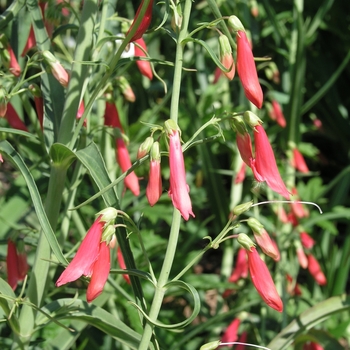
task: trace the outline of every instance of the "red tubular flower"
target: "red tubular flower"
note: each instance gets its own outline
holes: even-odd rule
[[[253,55],[250,44],[244,31],[239,30],[237,34],[237,71],[243,87],[246,96],[254,105],[260,109],[262,107],[263,99],[263,93],[259,82],[255,63]]]
[[[101,220],[103,215],[100,215],[95,221],[91,227],[88,231],[79,248],[76,254],[73,259],[57,280],[56,285],[58,287],[65,284],[76,280],[84,275],[88,277],[92,276],[93,270],[94,265],[99,256],[100,247],[100,243],[105,222]]]
[[[153,78],[153,74],[150,62],[145,60],[137,60],[136,63],[141,74],[148,78],[150,80],[154,79]],[[143,57],[147,57],[147,56],[141,48],[136,45],[135,46],[135,56]],[[147,52],[147,48],[145,42],[142,37],[138,39],[134,41],[139,45]]]
[[[14,291],[16,289],[18,281],[22,281],[27,274],[29,267],[27,261],[27,257],[25,251],[18,251],[15,243],[10,238],[8,241],[6,261],[7,265],[7,277],[8,283]]]
[[[221,343],[225,343],[234,342],[238,339],[238,334],[237,336],[239,326],[241,322],[242,321],[238,318],[237,318],[233,320],[227,328],[221,338]],[[228,347],[232,347],[234,345],[228,345]]]
[[[183,153],[182,151],[179,132],[178,130],[171,129],[169,136],[169,155],[170,177],[170,184],[169,195],[175,208],[179,210],[182,216],[186,220],[188,220],[190,215],[195,216],[192,211],[192,207],[191,200],[189,194],[189,188],[186,182],[186,177]]]
[[[121,136],[116,138],[116,149],[117,161],[123,173],[130,169],[131,165],[132,166],[128,150],[122,137]],[[139,181],[134,171],[131,172],[131,173],[127,175],[124,179],[124,183],[127,188],[131,190],[132,193],[137,197],[140,193]]]
[[[118,111],[114,102],[112,102],[106,101],[105,107],[104,120],[104,124],[105,126],[116,127],[120,129],[122,133],[123,132],[124,132],[121,124]]]
[[[216,67],[214,73],[213,85],[214,84],[216,84],[219,80],[219,79],[223,73],[221,69],[218,67]]]
[[[85,111],[85,108],[84,101],[82,100],[79,106],[76,117],[78,120],[82,117]],[[83,126],[87,127],[86,126],[86,124],[87,122],[85,117],[83,124]]]
[[[318,261],[316,259],[312,254],[308,254],[307,256],[308,260],[308,269],[310,273],[314,278],[317,284],[321,285],[322,286],[326,284],[327,282],[327,280],[320,266]]]
[[[28,132],[28,129],[19,117],[16,111],[10,103],[7,104],[7,109],[5,117],[12,128],[19,130],[26,131]]]
[[[255,159],[251,159],[250,165],[253,171],[255,179],[260,182],[265,181],[270,188],[274,191],[282,195],[288,200],[290,199],[290,195],[282,179],[278,170],[274,154],[271,146],[265,131],[261,125],[257,125],[254,129],[255,149]]]
[[[303,156],[297,148],[294,148],[293,151],[293,158],[291,162],[292,166],[297,170],[302,173],[308,173],[309,171],[308,167]]]
[[[304,248],[309,249],[311,249],[315,244],[316,243],[314,239],[304,231],[302,232],[300,232],[300,236],[301,242]]]
[[[9,53],[10,57],[10,67],[9,69],[12,74],[17,77],[19,77],[21,73],[21,69],[19,65],[16,57],[14,53],[12,48],[11,48],[10,44],[8,44],[7,49]]]
[[[297,257],[299,262],[300,266],[305,269],[308,267],[308,259],[305,253],[303,248],[300,246],[298,246],[296,250]]]
[[[243,344],[237,344],[235,348],[235,350],[245,350],[246,346],[242,343],[246,343],[247,342],[248,334],[245,330],[239,337],[238,342]]]
[[[278,249],[277,244],[274,244],[266,230],[263,227],[260,231],[260,233],[253,231],[254,232],[254,236],[257,243],[264,253],[272,258],[277,262],[280,258],[280,254]]]
[[[241,156],[242,160],[249,166],[251,166],[250,163],[251,163],[251,159],[253,159],[252,150],[251,138],[248,132],[245,132],[243,135],[239,132],[237,132],[236,139],[237,146]]]
[[[228,281],[233,283],[237,282],[240,278],[246,278],[248,274],[248,265],[247,256],[244,248],[240,248],[238,251],[237,255],[237,259],[236,263],[235,268],[232,273],[228,280]]]
[[[91,279],[89,284],[87,290],[86,298],[88,302],[92,301],[98,296],[102,293],[105,284],[108,278],[109,273],[110,269],[110,250],[108,245],[107,245],[105,241],[99,243],[99,247],[98,256],[92,267]]]
[[[130,40],[130,42],[134,41],[141,38],[148,28],[151,22],[152,16],[153,0],[150,0],[150,1],[147,8],[142,20],[139,26],[134,34]],[[134,25],[140,14],[140,12],[144,2],[144,0],[141,3],[137,10],[134,20],[126,35],[133,29]]]
[[[306,342],[303,346],[303,350],[322,350],[324,349],[320,344],[310,341],[312,342]]]
[[[118,263],[121,269],[126,269],[126,265],[120,248],[118,245],[117,252],[117,257]],[[128,274],[124,274],[122,275],[125,281],[129,284],[131,284],[130,278]]]
[[[15,243],[11,240],[8,240],[7,253],[6,259],[7,267],[7,279],[8,283],[14,291],[16,289],[18,281],[18,265],[17,252]]]
[[[267,267],[264,261],[260,257],[258,253],[254,247],[250,247],[252,248],[246,250],[248,257],[248,264],[251,277],[253,283],[256,289],[260,295],[267,305],[276,310],[282,312],[283,308],[283,304],[281,299],[278,294],[275,286],[271,276]]]
[[[152,146],[150,154],[150,164],[149,179],[146,190],[146,196],[150,205],[154,206],[159,199],[162,193],[161,167],[160,168],[161,159],[159,149],[159,143],[155,142]]]
[[[25,46],[21,54],[22,57],[26,56],[26,55],[32,48],[36,46],[36,41],[33,26],[31,25],[28,38]]]
[[[107,280],[110,268],[110,261],[109,242],[114,232],[114,221],[117,215],[116,209],[112,208],[107,208],[101,212],[88,231],[79,248],[75,256],[57,280],[56,285],[57,287],[76,280],[82,276],[91,277],[91,279],[87,291],[87,301],[90,302],[98,296],[102,291]]]
[[[246,163],[242,163],[240,169],[235,178],[234,183],[236,184],[241,183],[243,182],[245,178],[246,168]]]
[[[269,112],[269,115],[272,120],[276,120],[277,123],[283,128],[287,127],[286,126],[286,121],[280,105],[276,100],[273,100],[272,103],[272,108]]]

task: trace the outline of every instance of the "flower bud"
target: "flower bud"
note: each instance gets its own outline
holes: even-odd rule
[[[235,215],[240,215],[246,211],[250,209],[253,203],[253,200],[250,201],[245,203],[243,203],[234,207],[232,211]]]
[[[261,119],[254,114],[254,113],[250,111],[246,111],[243,116],[245,122],[250,125],[253,129],[257,126],[262,124],[263,123]]]
[[[144,142],[140,145],[137,154],[137,159],[140,159],[147,155],[150,151],[154,141],[153,138],[154,137],[147,137]]]
[[[101,222],[105,222],[106,224],[105,226],[109,225],[114,222],[118,214],[118,212],[115,208],[111,207],[109,207],[102,210],[98,213],[97,212],[96,216],[101,216],[100,221]]]
[[[219,341],[213,341],[205,344],[200,347],[200,350],[213,350],[218,349],[216,348],[220,345],[221,341],[217,340]]]
[[[264,227],[258,220],[252,217],[250,217],[247,222],[249,226],[252,230],[255,233],[260,234],[261,232]]]
[[[237,16],[233,15],[229,17],[228,22],[228,26],[232,28],[235,32],[238,31],[245,31],[244,27],[242,23],[238,18]]]
[[[54,76],[62,86],[67,87],[68,85],[69,80],[69,76],[67,72],[63,67],[61,64],[51,52],[46,50],[46,51],[41,52],[44,58],[46,63],[50,66],[51,70],[51,71]]]
[[[249,236],[243,233],[239,233],[238,236],[237,240],[240,245],[247,250],[251,250],[250,249],[255,247],[256,246],[252,240],[248,237]]]
[[[136,98],[134,93],[128,81],[124,76],[119,76],[121,77],[118,77],[116,81],[117,81],[118,86],[120,89],[125,99],[129,102],[135,102]]]
[[[166,132],[168,136],[172,135],[174,131],[179,131],[179,128],[175,121],[168,119],[168,120],[164,122],[164,127]]]
[[[228,39],[226,35],[220,35],[219,38],[219,47],[220,51],[219,52],[220,60],[222,64],[228,71],[223,71],[224,75],[230,80],[234,79],[235,71],[235,66],[234,59],[233,59],[231,46]]]

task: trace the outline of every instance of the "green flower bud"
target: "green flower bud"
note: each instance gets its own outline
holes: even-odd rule
[[[233,117],[231,120],[231,127],[237,132],[242,135],[244,135],[248,133],[248,131],[244,122],[241,117]]]
[[[200,347],[200,350],[215,350],[221,343],[221,341],[219,340],[217,341],[210,342],[206,344],[205,344]]]
[[[254,233],[259,234],[264,226],[256,219],[252,217],[250,217],[247,222],[249,226],[252,230]]]
[[[109,207],[102,210],[98,213],[97,212],[97,216],[102,216],[100,220],[101,221],[106,223],[107,225],[111,223],[112,221],[114,225],[114,220],[115,220],[118,214],[118,212],[115,208],[111,207]]]
[[[261,119],[257,117],[254,113],[250,111],[246,111],[243,117],[245,122],[251,126],[253,128],[257,126],[262,124],[263,123]]]
[[[232,28],[235,32],[240,31],[245,31],[244,27],[242,23],[238,18],[237,16],[233,15],[231,17],[230,15],[228,22],[228,26]]]
[[[240,215],[246,211],[250,209],[253,203],[252,199],[251,201],[244,203],[241,204],[234,207],[232,211],[235,215]]]
[[[247,250],[250,250],[251,248],[256,246],[252,240],[245,234],[243,233],[239,233],[238,236],[237,240],[240,245]]]
[[[170,119],[168,119],[164,124],[165,130],[167,134],[168,135],[173,134],[173,131],[175,131],[179,130],[179,128],[175,121],[174,121]]]
[[[150,160],[153,161],[159,161],[159,163],[161,159],[160,150],[159,142],[157,141],[155,142],[154,142],[151,148],[150,155]]]
[[[144,142],[140,145],[137,154],[137,159],[140,159],[147,155],[149,153],[152,146],[154,142],[153,137],[147,137]]]

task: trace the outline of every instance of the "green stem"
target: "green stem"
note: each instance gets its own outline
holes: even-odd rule
[[[163,287],[167,284],[174,259],[179,235],[181,216],[180,212],[176,209],[174,209],[170,234],[163,264],[155,291],[155,293],[149,314],[149,319],[156,321],[158,317],[161,307],[166,289]],[[178,116],[178,112],[180,96],[183,61],[183,40],[187,37],[189,20],[191,11],[192,0],[186,0],[183,13],[183,20],[177,43],[176,50],[175,65],[172,96],[170,110],[170,119],[174,120],[177,124]],[[139,347],[139,350],[148,350],[153,333],[154,325],[150,323],[146,323]]]

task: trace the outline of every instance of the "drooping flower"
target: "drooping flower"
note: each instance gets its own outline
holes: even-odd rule
[[[69,77],[68,73],[63,67],[59,61],[56,58],[50,51],[46,50],[42,52],[42,54],[46,62],[50,68],[52,73],[56,79],[62,86],[67,87],[69,82]]]
[[[154,142],[151,149],[150,154],[150,163],[149,178],[146,190],[146,196],[148,201],[151,206],[155,205],[159,199],[162,193],[162,186],[161,169],[160,165],[161,159],[159,148],[159,142]]]
[[[125,143],[122,136],[120,134],[116,139],[116,151],[117,161],[123,173],[129,170],[132,166],[129,153]],[[131,190],[132,193],[137,197],[140,193],[139,181],[134,171],[133,171],[127,175],[124,179],[124,183],[127,188]]]
[[[118,128],[123,132],[124,132],[121,124],[118,111],[116,106],[115,103],[107,99],[106,102],[105,106],[104,119],[104,125],[107,126]]]
[[[7,110],[5,116],[5,117],[12,128],[19,130],[26,131],[28,132],[28,130],[26,126],[23,122],[19,117],[16,111],[10,102],[7,105]]]
[[[136,63],[141,74],[148,78],[150,80],[154,79],[153,78],[153,74],[150,62],[146,60],[137,60]],[[135,45],[135,56],[143,57],[147,57],[147,56],[144,51],[146,51],[147,53],[147,49],[145,41],[141,38],[136,40],[135,39],[135,43],[139,45]],[[140,47],[139,46],[140,46],[145,50],[143,51]]]
[[[308,269],[310,273],[313,277],[315,279],[316,283],[322,286],[326,284],[327,282],[327,280],[321,268],[319,263],[315,257],[311,254],[308,254],[307,256],[308,260]]]
[[[121,269],[126,269],[126,266],[123,255],[122,254],[122,250],[121,252],[120,246],[118,246],[117,251],[117,257],[118,263]],[[128,274],[124,274],[122,275],[125,281],[129,284],[131,284],[130,278]]]
[[[246,168],[247,164],[243,162],[241,165],[240,169],[237,174],[234,181],[235,184],[238,184],[243,182],[245,178]]]
[[[124,76],[119,76],[121,77],[118,77],[116,81],[117,81],[118,86],[120,89],[125,99],[129,102],[135,102],[136,98],[136,97],[128,81]]]
[[[238,334],[237,336],[239,326],[241,322],[240,318],[235,318],[229,325],[225,331],[221,338],[221,342],[224,343],[235,342],[238,338]],[[228,345],[228,347],[232,347],[234,345]]]
[[[303,156],[297,148],[295,147],[293,150],[293,157],[291,161],[292,166],[297,170],[302,173],[309,173],[309,169],[307,165]]]
[[[191,201],[189,194],[189,187],[186,182],[186,176],[184,160],[180,139],[180,136],[178,128],[173,121],[169,120],[165,122],[165,125],[169,139],[169,156],[170,178],[170,188],[168,193],[170,197],[175,208],[179,210],[182,216],[186,220],[188,220],[190,215],[195,216],[192,210],[192,206]]]
[[[268,110],[270,118],[273,120],[274,120],[283,128],[287,127],[286,126],[286,122],[281,106],[276,100],[272,100],[272,105],[270,109]]]
[[[237,282],[240,278],[246,278],[248,274],[248,265],[247,256],[246,252],[244,248],[241,248],[238,250],[236,264],[234,269],[230,277],[229,277],[228,281],[233,283]]]
[[[18,282],[24,280],[29,268],[27,261],[27,257],[25,252],[17,249],[15,242],[10,239],[8,241],[6,261],[7,265],[7,277],[8,283],[14,291],[16,289]]]
[[[237,71],[243,87],[246,96],[254,105],[260,109],[262,107],[263,99],[263,94],[258,78],[256,67],[252,50],[245,32],[240,29],[237,33]]]
[[[276,162],[274,154],[266,133],[264,129],[261,125],[256,125],[254,129],[255,151],[255,159],[251,159],[251,163],[250,165],[253,171],[255,179],[260,182],[265,181],[270,188],[274,191],[280,194],[288,200],[290,199],[290,194],[287,189],[280,175]]]
[[[278,249],[277,244],[274,244],[266,230],[265,230],[263,226],[259,221],[252,217],[250,217],[247,222],[249,226],[252,230],[254,234],[255,239],[257,243],[264,253],[272,258],[276,261],[278,261],[280,257],[280,254]]]
[[[308,217],[309,215],[309,211],[304,207],[302,203],[300,203],[298,193],[296,188],[294,186],[291,191],[295,201],[291,202],[290,204],[293,214],[298,218]]]
[[[235,64],[232,53],[232,49],[228,39],[226,35],[220,35],[219,38],[219,45],[220,51],[219,49],[220,60],[221,64],[227,69],[229,69],[229,71],[227,72],[223,71],[223,74],[230,80],[234,79],[235,71]]]
[[[82,276],[91,277],[87,292],[87,301],[90,302],[101,293],[108,277],[110,266],[109,242],[114,234],[114,221],[117,215],[117,210],[113,208],[107,208],[98,213],[98,216],[84,238],[75,256],[57,280],[56,285],[57,287],[76,280]]]
[[[240,233],[237,239],[240,244],[245,248],[248,258],[248,265],[251,278],[254,286],[259,294],[266,304],[277,311],[282,312],[283,308],[283,304],[281,299],[277,292],[276,288],[269,271],[264,261],[260,257],[256,249],[254,244],[250,238],[246,234]]]
[[[300,231],[300,236],[301,242],[304,248],[309,249],[310,249],[314,246],[316,242],[315,241],[309,234],[304,231],[302,231],[301,233]]]
[[[153,0],[150,0],[141,22],[139,26],[134,34],[130,40],[130,42],[134,41],[141,38],[148,28],[151,22],[152,16]],[[142,0],[142,1],[138,8],[133,22],[126,35],[132,30],[134,26],[136,21],[140,15],[141,10],[143,6],[144,0]]]

